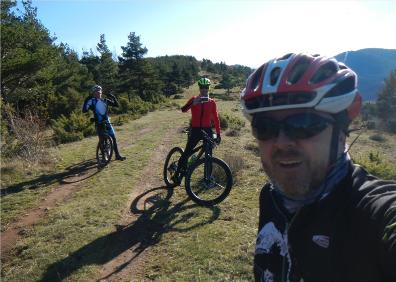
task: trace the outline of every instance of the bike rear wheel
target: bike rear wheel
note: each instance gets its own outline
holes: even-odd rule
[[[188,171],[186,176],[185,183],[186,192],[195,203],[204,206],[213,206],[223,201],[229,194],[231,190],[233,182],[231,170],[223,160],[213,157],[208,161],[211,162],[209,169],[208,169],[205,158],[199,160],[195,163],[192,166]],[[207,177],[205,177],[205,166],[206,170]]]
[[[163,175],[164,181],[167,186],[171,188],[177,186],[178,184],[174,182],[172,178],[175,174],[178,167],[178,162],[183,153],[183,149],[179,147],[175,147],[171,149],[166,158],[164,166]]]
[[[98,143],[96,151],[96,156],[97,162],[99,167],[103,167],[107,165],[110,161],[113,153],[113,143],[111,137],[107,135],[103,135]]]

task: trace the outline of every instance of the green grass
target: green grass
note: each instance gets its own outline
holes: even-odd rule
[[[354,139],[358,137],[357,141],[352,146],[350,149],[351,156],[354,162],[362,166],[375,176],[386,179],[396,180],[396,135],[384,132],[380,132],[376,130],[362,130],[364,131],[352,133],[348,139],[348,143],[351,144]],[[373,136],[377,136],[378,137],[373,139]]]
[[[84,280],[95,275],[99,264],[105,260],[105,255],[102,250],[107,241],[112,239],[115,224],[119,222],[121,213],[126,207],[129,194],[134,188],[134,184],[141,178],[141,171],[146,165],[152,153],[161,142],[164,135],[173,127],[177,125],[174,121],[179,115],[172,112],[164,111],[150,114],[142,119],[128,124],[118,131],[118,138],[122,152],[128,159],[123,162],[112,162],[109,166],[94,176],[85,180],[83,189],[73,195],[71,199],[49,212],[48,216],[38,223],[28,236],[19,242],[13,252],[15,258],[3,264],[2,275],[8,281],[18,281],[22,274],[31,281],[36,281],[43,277],[49,281],[56,280],[57,271],[72,281],[80,279]],[[69,162],[75,161],[76,156],[84,155],[83,145],[80,142],[59,146],[63,157],[59,167],[63,167]],[[134,140],[129,140],[141,130],[155,123],[158,119],[164,121],[162,125],[156,127],[153,131]],[[85,149],[95,147],[89,146],[96,144],[95,138],[90,138],[83,141],[87,143]],[[85,257],[81,260],[76,260],[68,255],[73,254]],[[94,153],[94,148],[89,153],[89,157]],[[16,192],[12,197],[20,197]]]
[[[98,272],[102,265],[130,248],[146,251],[141,256],[143,263],[132,280],[139,281],[253,281],[252,267],[258,220],[258,195],[266,179],[262,171],[255,141],[251,135],[248,121],[240,130],[240,134],[233,136],[222,135],[222,143],[214,150],[214,155],[221,158],[241,160],[242,165],[237,169],[235,183],[229,197],[219,205],[211,208],[200,207],[189,200],[183,186],[170,190],[159,187],[149,187],[150,201],[146,202],[144,213],[141,209],[144,194],[129,202],[129,196],[134,190],[148,161],[171,129],[188,124],[190,114],[183,114],[174,109],[153,112],[116,128],[122,154],[129,158],[123,162],[113,162],[106,168],[83,182],[83,187],[64,203],[50,210],[46,216],[18,242],[12,253],[12,258],[2,263],[2,277],[4,281],[20,281],[22,276],[26,281],[37,281],[41,279],[48,281],[95,281],[98,277]],[[37,204],[39,199],[51,190],[59,188],[59,178],[49,184],[45,183],[35,189],[25,189],[2,198],[2,219],[11,222],[28,208]],[[58,159],[53,173],[62,173],[72,165],[94,157],[96,136],[82,141],[56,147],[53,153]],[[381,143],[369,138],[374,132],[365,132],[350,150],[353,158],[363,157],[375,148],[379,152],[382,163],[391,168],[396,164],[395,135],[386,135]],[[222,101],[217,102],[219,112],[242,118],[238,101]],[[129,207],[137,214],[137,220],[117,231],[115,225],[121,222],[123,211]],[[187,136],[182,133],[172,134],[172,146],[178,145],[184,148]],[[198,92],[194,85],[185,94],[186,98],[174,100],[180,105],[184,104],[187,98]],[[155,176],[161,183],[163,162],[155,164]],[[370,159],[376,161],[374,152]],[[142,134],[149,127],[155,128]]]
[[[161,240],[153,247],[137,280],[176,281],[253,281],[252,264],[257,224],[258,202],[258,194],[265,181],[265,176],[260,170],[259,158],[251,151],[244,152],[243,144],[254,141],[247,126],[241,129],[242,135],[235,137],[224,137],[220,146],[214,151],[214,155],[224,159],[228,156],[233,155],[243,158],[244,166],[238,173],[237,181],[227,199],[219,205],[213,208],[203,208],[196,205],[186,199],[186,195],[183,187],[178,187],[172,198],[172,204],[162,213],[170,215],[164,217],[168,231],[161,235]],[[235,114],[235,101],[219,103],[219,112],[234,112],[234,116],[241,113]],[[184,144],[184,137],[179,143]]]

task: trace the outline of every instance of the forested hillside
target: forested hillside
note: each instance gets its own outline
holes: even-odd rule
[[[30,1],[23,1],[23,10],[16,9],[16,3],[12,1],[3,1],[1,7],[2,24],[1,29],[1,77],[2,153],[3,157],[26,155],[26,142],[19,139],[18,135],[35,135],[50,127],[55,131],[54,140],[59,143],[79,140],[96,132],[88,116],[81,113],[81,107],[84,100],[89,94],[89,89],[95,84],[102,85],[104,94],[111,92],[120,100],[120,107],[111,113],[123,116],[120,121],[139,116],[157,108],[162,104],[170,103],[169,97],[181,92],[183,87],[188,87],[196,81],[199,76],[209,72],[219,75],[218,84],[228,89],[238,85],[242,86],[251,69],[243,66],[229,66],[224,63],[214,63],[207,59],[200,61],[191,56],[164,56],[153,58],[146,57],[148,49],[135,32],[131,31],[125,41],[121,55],[117,57],[109,50],[105,34],[98,35],[98,44],[88,52],[79,53],[69,47],[67,43],[56,44],[49,30],[37,19],[37,10]],[[33,126],[28,121],[34,121],[37,126]]]

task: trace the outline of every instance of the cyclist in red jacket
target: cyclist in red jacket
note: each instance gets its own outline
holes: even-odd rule
[[[213,123],[217,134],[216,143],[219,144],[221,140],[220,131],[220,123],[215,100],[211,99],[208,94],[211,82],[208,78],[202,78],[198,80],[198,84],[200,92],[200,95],[191,97],[183,107],[181,108],[182,112],[186,112],[191,109],[192,119],[191,124],[191,128],[185,150],[179,161],[178,168],[175,174],[174,179],[175,183],[180,183],[181,179],[180,174],[185,170],[188,157],[199,141],[203,139],[202,129],[210,136],[212,136],[212,121]]]

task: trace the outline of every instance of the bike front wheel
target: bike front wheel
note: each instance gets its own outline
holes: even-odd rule
[[[204,158],[199,160],[195,163],[189,169],[186,176],[185,183],[186,192],[195,203],[204,206],[213,206],[223,201],[229,194],[231,190],[233,182],[232,175],[230,168],[223,160],[213,157],[209,161]]]
[[[163,171],[163,175],[164,181],[167,186],[171,188],[176,186],[179,185],[175,183],[173,179],[172,179],[176,172],[178,167],[178,162],[183,153],[183,149],[179,147],[175,147],[171,149],[166,158]]]
[[[113,153],[113,145],[111,137],[107,135],[103,135],[98,143],[96,151],[96,156],[97,162],[99,167],[103,167],[107,165],[110,161]]]

